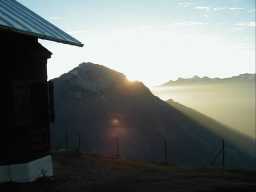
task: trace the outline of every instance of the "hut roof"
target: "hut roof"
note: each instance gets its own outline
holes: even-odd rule
[[[83,46],[82,43],[63,31],[40,16],[24,6],[20,3],[15,0],[0,0],[0,29],[8,30],[27,35],[36,37],[42,39],[63,43],[78,46]]]

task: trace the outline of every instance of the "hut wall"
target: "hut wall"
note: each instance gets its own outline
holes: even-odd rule
[[[25,163],[45,156],[49,154],[50,147],[49,130],[49,101],[47,79],[47,60],[52,55],[49,51],[39,44],[36,38],[0,30],[0,35],[1,65],[4,70],[3,78],[4,85],[4,89],[3,93],[5,97],[5,111],[7,115],[5,119],[6,123],[2,123],[0,130],[0,149],[1,153],[0,158],[0,165],[4,165]]]

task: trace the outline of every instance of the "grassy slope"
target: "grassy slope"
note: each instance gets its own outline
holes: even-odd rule
[[[51,179],[43,179],[31,184],[4,184],[0,185],[0,191],[9,192],[13,191],[20,192],[30,192],[34,191],[41,192],[62,192],[107,191],[117,191],[128,192],[145,191],[149,192],[154,191],[159,191],[163,192],[168,191],[177,191],[181,192],[190,191],[202,191],[206,192],[222,190],[235,192],[238,191],[253,191],[256,187],[256,177],[255,172],[249,172],[225,171],[216,169],[190,170],[179,169],[169,166],[149,164],[142,161],[129,161],[105,159],[98,156],[90,155],[88,154],[84,155],[73,153],[62,153],[54,154],[54,160],[55,176]]]

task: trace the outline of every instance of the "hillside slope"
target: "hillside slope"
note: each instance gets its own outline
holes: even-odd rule
[[[210,163],[219,149],[222,139],[219,135],[211,131],[204,125],[200,124],[152,94],[149,89],[139,82],[130,83],[124,75],[100,65],[89,63],[83,63],[68,73],[54,80],[55,90],[56,121],[52,130],[52,143],[53,149],[69,148],[67,149],[78,149],[83,152],[110,155],[116,154],[117,147],[117,137],[121,159],[132,159],[154,161],[164,161],[164,141],[166,140],[168,148],[168,161],[173,164],[185,167],[203,167],[210,166]],[[244,152],[234,146],[230,143],[233,149],[240,157],[232,157],[233,163],[229,166],[237,168],[247,168],[252,166],[252,159]],[[220,160],[218,160],[214,166],[220,166]],[[118,126],[114,125],[117,121]]]
[[[189,118],[193,120],[203,126],[206,127],[212,132],[222,138],[229,144],[235,145],[236,147],[241,148],[241,150],[250,154],[253,156],[255,152],[255,141],[251,138],[243,134],[232,129],[232,128],[225,125],[208,116],[197,111],[191,108],[185,106],[172,100],[173,99],[170,99],[166,101],[171,106],[181,112]],[[229,154],[237,155],[239,154],[232,154],[235,152],[230,147],[229,145],[225,151],[225,152]]]

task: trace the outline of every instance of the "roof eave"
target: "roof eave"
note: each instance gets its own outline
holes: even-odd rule
[[[51,37],[36,33],[25,31],[19,30],[15,28],[5,27],[7,26],[0,25],[1,28],[4,29],[15,32],[19,32],[18,33],[31,36],[41,39],[52,41],[60,43],[67,44],[75,46],[82,47],[85,45],[83,44],[79,41],[75,39],[77,41],[75,42],[62,40],[62,39],[55,38]]]

